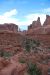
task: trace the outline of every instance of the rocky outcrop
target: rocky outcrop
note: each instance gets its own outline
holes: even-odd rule
[[[44,26],[41,26],[40,19],[39,17],[37,21],[33,21],[33,22],[30,26],[29,28],[28,26],[28,30],[26,34],[26,35],[29,39],[29,37],[35,39],[35,40],[39,40],[44,43],[45,46],[50,46],[50,16],[48,15],[46,15],[46,19],[43,25]]]
[[[23,41],[25,38],[26,37],[22,35],[24,34],[20,34],[19,32],[15,32],[5,31],[7,32],[3,31],[1,32],[0,33],[0,50],[4,49],[2,50],[12,51],[13,52],[15,50],[21,51],[21,49],[23,46]]]
[[[3,24],[0,24],[0,31],[10,31],[17,32],[18,30],[18,26],[12,23],[9,24],[7,23]]]
[[[46,15],[46,19],[43,25],[43,26],[50,25],[50,16],[48,15]]]
[[[38,28],[36,27],[41,27],[40,17],[38,17],[37,22],[36,20],[35,25],[33,21],[32,25],[33,23],[34,25],[34,27]]]
[[[36,28],[41,27],[40,17],[38,17],[37,21],[33,21],[31,25],[29,27],[28,25],[28,30],[31,29],[32,29]]]
[[[30,32],[34,34],[50,34],[50,16],[48,15],[46,15],[46,19],[42,27],[41,25],[39,16],[37,20],[38,21],[33,21],[31,25],[29,26],[28,27],[28,34]]]
[[[18,26],[14,24],[10,23],[11,24],[4,23],[6,24],[0,24],[0,50],[3,49],[3,50],[7,50],[11,51],[12,49],[12,51],[18,49],[18,51],[20,47],[21,48],[20,46],[22,46],[22,42],[24,38],[23,33],[22,35],[19,31],[18,33]],[[20,51],[21,51],[21,50],[20,49]]]

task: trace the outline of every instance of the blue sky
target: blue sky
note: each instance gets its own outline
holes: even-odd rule
[[[0,23],[5,23],[5,22],[9,23],[12,22],[16,24],[23,30],[23,29],[27,29],[27,26],[32,23],[33,20],[37,20],[38,15],[41,19],[42,24],[45,19],[45,15],[48,14],[50,15],[50,0],[0,0]]]

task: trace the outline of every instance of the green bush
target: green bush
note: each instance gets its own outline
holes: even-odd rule
[[[2,48],[0,51],[0,56],[3,57],[4,55],[4,50]]]
[[[9,57],[13,55],[9,52],[5,51],[2,49],[0,51],[0,57]]]
[[[6,52],[4,52],[4,57],[7,57],[8,58],[12,56],[13,55],[9,52],[4,51]]]
[[[33,40],[33,45],[39,46],[40,44],[39,40]]]
[[[30,62],[31,63],[26,64],[28,65],[28,71],[27,71],[29,75],[42,75],[41,71],[37,68],[36,64],[34,64]]]
[[[41,46],[40,45],[40,41],[39,40],[35,40],[26,38],[25,43],[25,48],[27,52],[31,52],[29,51],[36,49],[37,51],[37,47]]]
[[[30,43],[30,39],[26,39],[25,47],[26,51],[30,52],[31,47]]]
[[[25,63],[25,59],[24,58],[20,58],[19,61],[21,63]]]

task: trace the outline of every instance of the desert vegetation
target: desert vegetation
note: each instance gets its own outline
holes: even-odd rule
[[[31,63],[33,62],[28,62],[30,63],[27,63],[28,67],[28,74],[31,75],[42,75],[41,71],[39,70],[41,69],[38,69],[36,64]]]

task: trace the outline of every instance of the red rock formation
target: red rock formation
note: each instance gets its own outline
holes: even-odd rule
[[[37,28],[37,27],[41,27],[40,17],[38,17],[37,21],[36,21],[34,26]]]
[[[50,25],[50,16],[48,15],[46,15],[46,19],[43,25],[43,26]]]
[[[28,25],[28,30],[31,29],[32,29],[36,28],[41,27],[40,17],[38,17],[37,21],[33,21],[31,25],[29,27]]]
[[[0,60],[0,66],[1,72],[0,70],[0,75],[24,75],[28,67],[27,67],[26,63],[30,62],[30,59],[34,64],[35,62],[42,71],[42,74],[45,75],[47,75],[47,71],[50,66],[50,60],[48,64],[45,64],[42,59],[42,57],[45,61],[46,60],[48,56],[45,51],[47,50],[45,50],[43,52],[43,49],[41,53],[41,51],[38,53],[34,53],[33,51],[31,52],[25,52],[21,49],[24,49],[22,48],[23,44],[23,39],[24,41],[25,37],[30,38],[37,40],[39,40],[41,44],[42,41],[42,46],[46,45],[45,46],[46,49],[46,46],[49,46],[50,48],[50,26],[47,24],[50,24],[49,20],[50,20],[48,15],[47,17],[47,22],[44,22],[44,26],[41,26],[40,20],[39,16],[37,21],[33,21],[33,23],[28,27],[28,31],[24,32],[17,32],[18,31],[18,27],[16,25],[12,24],[9,25],[9,24],[0,25],[0,30],[3,30],[1,31],[0,32],[0,49],[3,49],[12,51],[17,49],[19,52],[18,53],[20,54],[15,55],[10,58],[10,62],[9,62],[6,60]],[[25,63],[23,63],[19,62],[19,58],[20,60],[22,57],[25,61]],[[27,36],[24,35],[25,33],[26,35]],[[17,31],[16,30],[17,28]]]
[[[15,32],[5,31],[7,32],[4,31],[0,32],[0,51],[1,49],[11,51],[19,49],[18,50],[20,49],[20,52],[23,45],[23,41],[25,37],[26,36],[22,36],[24,35],[19,33],[20,32]],[[21,47],[20,48],[20,46],[21,46]]]
[[[37,20],[38,21],[33,21],[31,25],[29,26],[28,27],[28,33],[38,34],[42,34],[43,33],[43,29],[41,25],[40,18],[39,16]]]
[[[50,16],[48,15],[46,15],[46,19],[42,27],[41,25],[39,16],[37,20],[38,21],[33,21],[31,25],[29,26],[28,27],[28,33],[31,32],[29,33],[38,34],[50,34]]]
[[[9,24],[7,23],[3,24],[0,24],[0,31],[1,31],[5,30],[6,32],[6,30],[9,31],[17,32],[18,30],[18,26],[12,23]]]
[[[33,24],[30,25],[30,27],[28,27],[28,30],[26,34],[26,36],[28,36],[28,38],[31,38],[36,40],[39,40],[44,43],[45,46],[50,46],[50,16],[49,15],[46,15],[46,19],[42,27],[40,23],[40,19],[38,18],[38,20],[37,21],[33,21]],[[33,25],[34,24],[34,25]]]

